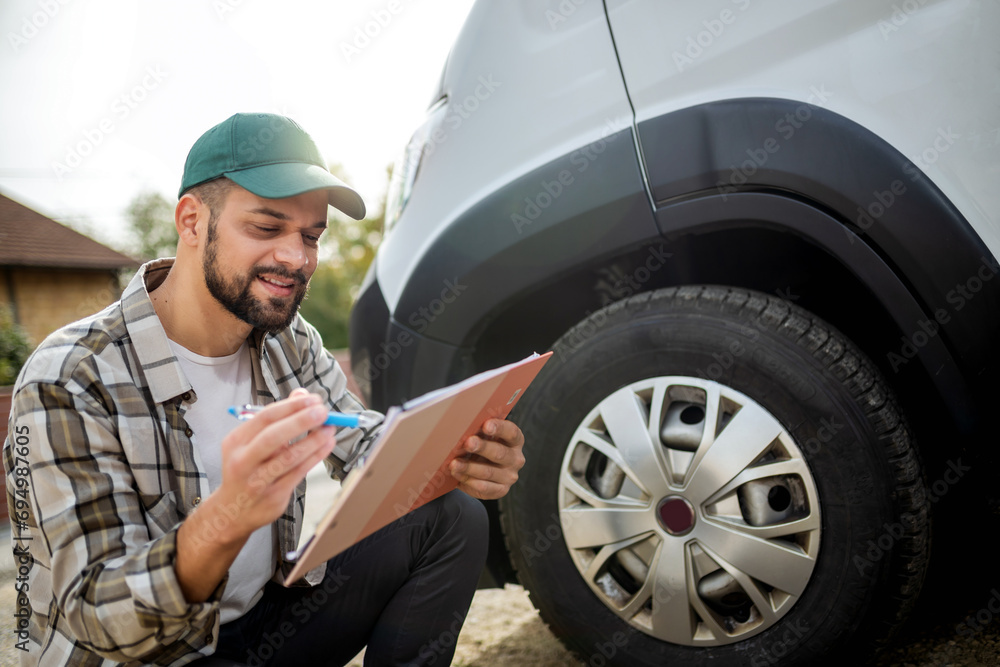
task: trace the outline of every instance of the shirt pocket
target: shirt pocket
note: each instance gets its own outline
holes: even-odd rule
[[[159,495],[151,494],[140,494],[140,500],[142,504],[146,523],[151,538],[158,538],[170,531],[180,522],[174,490]]]

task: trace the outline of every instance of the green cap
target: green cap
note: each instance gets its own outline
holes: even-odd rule
[[[255,195],[273,199],[286,198],[317,189],[328,189],[328,203],[356,220],[364,218],[366,210],[364,202],[358,193],[330,173],[314,141],[297,123],[284,116],[265,113],[238,113],[207,131],[193,144],[186,161],[179,197],[191,188],[219,177],[224,176]]]

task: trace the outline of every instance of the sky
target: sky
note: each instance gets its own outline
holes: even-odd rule
[[[341,164],[349,182],[361,192],[370,210],[377,207],[386,187],[385,168],[397,157],[423,117],[439,79],[449,49],[471,8],[472,0],[160,0],[3,0],[0,4],[0,86],[0,192],[52,218],[71,225],[101,241],[112,243],[125,232],[125,208],[136,194],[153,189],[174,203],[188,149],[204,131],[238,111],[268,111],[293,117],[315,138],[327,162]]]

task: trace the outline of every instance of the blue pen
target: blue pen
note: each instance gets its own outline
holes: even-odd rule
[[[348,414],[334,411],[330,411],[324,423],[327,426],[352,427],[370,427],[376,425],[380,420],[363,414],[357,413]],[[233,406],[228,409],[229,413],[241,421],[245,421],[251,418],[261,411],[266,406],[251,405],[247,404],[242,406]]]

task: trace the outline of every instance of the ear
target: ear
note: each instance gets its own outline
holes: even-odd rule
[[[180,243],[193,247],[197,246],[202,227],[199,227],[199,220],[205,219],[206,225],[210,214],[207,206],[195,195],[191,193],[186,193],[180,199],[175,209],[175,224]]]

